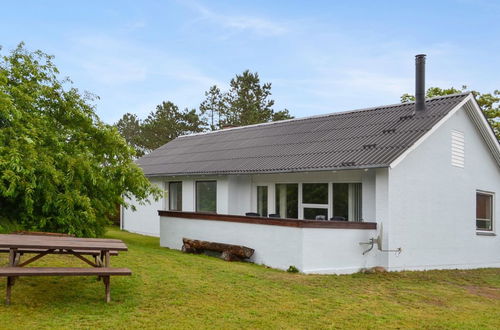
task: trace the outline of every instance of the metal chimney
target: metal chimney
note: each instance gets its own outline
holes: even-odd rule
[[[425,66],[426,54],[420,54],[415,56],[416,73],[415,84],[415,112],[425,111],[426,108],[425,103]]]

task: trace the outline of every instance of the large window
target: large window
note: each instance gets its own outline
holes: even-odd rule
[[[268,187],[266,186],[257,186],[257,212],[260,216],[267,217],[268,213]]]
[[[334,220],[362,221],[362,194],[361,183],[333,183],[333,193],[332,208],[333,213],[332,216]]]
[[[298,184],[276,184],[276,212],[283,218],[298,218]]]
[[[176,211],[182,211],[182,182],[170,182],[168,187],[169,205],[169,210]]]
[[[217,209],[217,181],[196,181],[196,212],[211,212],[215,213]]]
[[[311,220],[328,220],[328,183],[302,183],[302,196],[303,218]]]
[[[493,195],[488,193],[478,192],[476,194],[476,229],[482,231],[493,231]]]
[[[309,220],[327,220],[350,221],[362,221],[362,183],[300,183],[298,184],[276,184],[276,213],[283,218],[299,218]],[[258,212],[260,212],[259,201],[258,202]],[[261,195],[258,194],[258,200]]]

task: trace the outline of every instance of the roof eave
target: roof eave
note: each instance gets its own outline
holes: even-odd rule
[[[163,173],[145,174],[146,177],[168,177],[191,176],[210,176],[233,175],[254,175],[277,174],[304,173],[311,172],[328,172],[343,171],[360,170],[364,170],[382,168],[387,168],[390,166],[386,164],[376,164],[372,165],[353,166],[345,167],[318,168],[296,169],[285,170],[277,169],[279,170],[259,171],[230,171],[208,172],[196,172],[188,173],[190,172],[174,173]]]
[[[485,142],[490,150],[498,165],[500,168],[500,143],[497,138],[483,111],[481,109],[475,98],[472,95],[472,99],[470,103],[465,105],[465,108],[469,116],[472,120],[478,129]]]

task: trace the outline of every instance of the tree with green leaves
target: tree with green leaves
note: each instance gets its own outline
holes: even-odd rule
[[[144,149],[142,141],[142,123],[140,119],[135,114],[125,113],[122,117],[115,125],[122,137],[133,147],[138,157],[144,155]]]
[[[216,130],[219,126],[219,122],[221,122],[221,115],[223,116],[226,110],[225,108],[224,95],[218,87],[215,85],[205,92],[206,99],[200,104],[200,111],[203,117],[204,122],[208,124],[211,131]]]
[[[101,236],[109,222],[108,215],[114,211],[117,204],[128,206],[124,200],[133,197],[140,203],[146,203],[150,197],[158,198],[162,195],[158,188],[153,187],[133,160],[135,154],[115,128],[102,122],[95,113],[92,103],[95,98],[89,94],[82,94],[67,80],[59,80],[59,72],[52,58],[41,51],[29,52],[21,44],[9,54],[1,57],[0,66],[0,230],[6,230],[8,223],[25,230],[59,232],[89,237]]]
[[[220,88],[216,86],[212,86],[205,94],[205,99],[200,105],[200,113],[202,114],[204,121],[209,123],[209,129],[213,130],[221,128],[225,126],[241,126],[293,118],[286,109],[279,111],[273,110],[274,100],[270,99],[271,93],[271,83],[265,83],[261,84],[258,73],[253,73],[247,70],[240,75],[238,75],[230,81],[230,89],[226,92],[222,92]]]
[[[157,106],[155,111],[150,113],[146,119],[142,123],[143,140],[142,145],[147,152],[151,151],[163,145],[179,136],[203,131],[204,124],[199,117],[195,109],[184,109],[182,112],[174,103],[167,101]]]
[[[205,124],[200,118],[194,109],[189,110],[187,108],[182,111],[172,102],[166,101],[156,107],[156,110],[151,112],[146,119],[141,120],[134,114],[126,113],[115,125],[115,126],[128,143],[135,149],[138,156],[142,156],[163,145],[181,135],[199,132],[203,131]]]
[[[472,90],[471,93],[473,94],[492,128],[498,140],[500,141],[500,90],[495,90],[491,93],[482,93]],[[440,96],[461,93],[468,91],[468,87],[464,85],[460,90],[453,87],[445,89],[437,87],[430,87],[426,92],[426,97],[431,98],[436,96]],[[415,97],[412,95],[407,93],[401,96],[401,102],[404,103],[414,101]]]

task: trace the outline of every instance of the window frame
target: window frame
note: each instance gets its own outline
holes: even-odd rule
[[[299,219],[308,220],[316,220],[314,219],[305,219],[305,209],[318,209],[327,210],[326,220],[329,220],[331,216],[331,209],[329,200],[331,195],[331,191],[330,186],[332,185],[328,182],[301,182],[299,185],[300,194],[299,207]],[[313,184],[322,185],[326,185],[327,189],[327,203],[304,203],[304,185],[315,185]]]
[[[302,205],[301,201],[302,197],[302,183],[300,182],[278,182],[274,183],[274,195],[275,207],[275,211],[277,214],[281,214],[278,212],[278,206],[277,199],[278,195],[279,185],[297,185],[297,218],[293,218],[283,217],[286,219],[292,219],[296,220],[303,219],[302,211]],[[269,209],[268,212],[269,214]],[[286,209],[285,212],[286,214]]]
[[[476,195],[475,193],[476,201],[475,227],[477,235],[478,234],[494,234],[496,229],[495,222],[495,193],[493,192],[481,190],[476,190]],[[482,219],[477,217],[477,195],[483,195],[491,197],[490,201],[491,205],[490,204],[491,212],[491,220],[489,219]],[[477,220],[490,220],[491,224],[491,230],[483,229],[478,229],[477,226]]]
[[[301,198],[302,202],[302,205],[328,205],[329,191],[329,183],[327,182],[305,182],[301,183],[302,194]],[[313,203],[305,202],[304,187],[306,185],[322,185],[326,186],[326,199],[325,197],[326,203]],[[322,208],[324,207],[319,207]]]
[[[285,184],[298,184],[298,220],[306,220],[304,216],[304,210],[308,208],[327,209],[328,220],[333,217],[333,188],[334,184],[344,183],[347,184],[359,184],[361,195],[359,208],[361,212],[359,220],[353,220],[347,219],[347,221],[354,222],[365,222],[362,215],[363,211],[363,200],[362,196],[363,190],[363,184],[362,180],[348,180],[330,181],[311,180],[303,181],[281,180],[270,183],[261,181],[254,183],[254,187],[271,184],[273,188],[268,191],[268,198],[272,199],[272,204],[268,204],[268,214],[277,213],[278,207],[276,199],[278,192],[278,185]],[[304,196],[303,195],[303,184],[328,184],[328,204],[321,204],[303,203]],[[256,209],[256,202],[254,206]],[[351,199],[349,196],[349,202]]]
[[[183,199],[182,197],[183,185],[182,181],[169,181],[168,184],[168,202],[167,200],[168,205],[168,209],[172,211],[182,211],[183,209]],[[171,201],[172,193],[171,184],[174,184],[172,183],[180,184],[181,190],[180,200],[181,202],[180,209],[178,208],[174,210],[171,206]]]
[[[216,214],[217,212],[218,201],[217,200],[217,180],[196,180],[194,184],[195,204],[195,212],[202,213],[212,213]],[[215,183],[215,210],[213,211],[199,211],[198,208],[198,183],[206,183],[208,182]]]
[[[270,214],[269,211],[269,200],[270,190],[268,185],[261,185],[257,184],[256,187],[256,213],[259,213],[261,217],[266,217]],[[259,207],[259,200],[260,202],[259,195],[259,188],[265,188],[266,193],[266,197],[265,200],[263,200],[265,204],[266,213],[265,215],[260,212]]]
[[[331,210],[330,217],[334,217],[335,216],[334,212],[335,204],[333,200],[335,191],[334,186],[337,184],[347,184],[347,214],[346,221],[353,222],[364,222],[363,217],[363,182],[350,181],[348,182],[332,182],[331,187],[332,185],[332,193],[330,197],[330,202],[332,206]],[[359,218],[355,219],[354,217],[356,213],[356,207],[355,203],[357,200],[354,194],[355,193],[354,189],[355,185],[359,185],[359,192],[361,193],[359,201]]]

